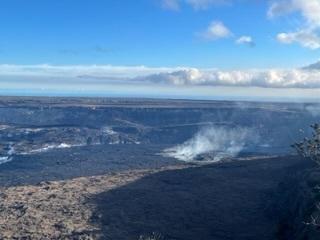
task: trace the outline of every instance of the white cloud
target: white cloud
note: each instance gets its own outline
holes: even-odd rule
[[[279,33],[277,36],[277,40],[280,42],[285,44],[298,43],[304,47],[312,49],[319,49],[320,47],[320,36],[319,36],[315,33],[311,31],[303,30],[302,30],[295,32],[283,33]]]
[[[205,10],[212,6],[223,5],[228,4],[231,2],[228,0],[186,0],[187,3],[191,5],[194,9],[199,10]]]
[[[222,22],[218,21],[214,21],[210,23],[208,27],[204,32],[200,33],[200,36],[206,40],[216,40],[218,39],[231,37],[233,35],[232,33]]]
[[[236,40],[236,43],[239,44],[243,44],[247,45],[251,47],[254,47],[255,46],[255,42],[253,40],[251,36],[242,36]]]
[[[259,70],[243,70],[223,71],[215,69],[201,69],[184,67],[168,68],[164,67],[158,68],[151,68],[143,66],[138,66],[128,67],[124,66],[96,65],[57,66],[51,65],[0,65],[0,86],[5,83],[11,84],[15,83],[15,86],[37,82],[37,84],[42,84],[59,85],[60,83],[78,85],[106,84],[110,83],[114,84],[129,83],[144,86],[155,84],[155,85],[178,86],[220,86],[243,87],[280,88],[301,88],[305,89],[320,88],[320,68],[314,67],[319,65],[310,65],[313,67],[308,67],[301,69],[295,69],[281,70],[277,69]]]
[[[288,14],[296,10],[295,9],[295,8],[290,0],[283,0],[281,1],[273,1],[273,2],[269,8],[268,11],[268,17],[271,18],[272,18]]]
[[[180,9],[180,5],[178,0],[162,0],[162,7],[169,10],[173,10],[176,11]]]
[[[318,0],[282,0],[280,1],[274,1],[271,5],[268,12],[268,16],[271,17],[275,17],[292,13],[293,12],[299,12],[309,25],[315,25],[320,26],[320,1]]]
[[[274,1],[271,5],[268,12],[268,17],[272,18],[293,13],[296,12],[300,14],[302,18],[302,22],[300,28],[297,30],[279,33],[277,36],[277,40],[278,40],[282,43],[288,44],[295,43],[299,43],[301,46],[312,49],[320,49],[320,38],[319,34],[320,30],[320,0],[283,0],[281,1]]]
[[[167,73],[160,73],[141,78],[139,80],[157,83],[180,85],[187,85],[191,86],[196,85],[221,86],[251,87],[274,88],[320,88],[320,71],[312,71],[304,69],[280,70],[275,69],[265,70],[253,70],[231,71],[209,70],[201,70],[193,68]]]
[[[182,3],[189,5],[194,9],[197,10],[205,10],[213,6],[226,5],[230,4],[233,1],[229,0],[161,0],[162,6],[167,9],[172,10],[179,10]]]
[[[51,65],[47,64],[33,65],[16,65],[4,64],[0,66],[0,76],[12,76],[49,77],[80,77],[84,76],[103,77],[125,78],[129,78],[162,72],[174,71],[174,69],[178,71],[185,68],[180,67],[174,68],[166,68],[164,67],[152,68],[144,66],[123,66],[101,65]]]

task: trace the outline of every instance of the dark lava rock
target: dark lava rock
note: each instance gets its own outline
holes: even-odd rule
[[[314,226],[311,222],[311,217],[313,217],[317,220],[317,224],[320,224],[320,210],[317,206],[320,201],[320,192],[318,188],[320,181],[320,170],[314,168],[309,170],[300,172],[291,173],[291,177],[281,184],[278,189],[276,196],[278,200],[273,207],[273,214],[279,216],[278,230],[277,235],[278,239],[285,240],[320,240],[320,231],[319,226]]]
[[[278,185],[284,182],[297,186],[297,182],[291,180],[291,175],[295,174],[308,167],[307,163],[293,157],[285,157],[263,160],[225,163],[157,173],[143,178],[133,183],[99,195],[94,199],[97,206],[97,213],[102,214],[101,219],[93,219],[100,224],[104,235],[103,239],[121,239],[126,240],[137,239],[141,236],[147,236],[155,232],[161,233],[165,240],[227,240],[231,239],[244,240],[271,240],[278,239],[279,221],[278,215],[270,214],[279,198],[287,199],[288,194],[283,192],[282,196],[278,190]]]

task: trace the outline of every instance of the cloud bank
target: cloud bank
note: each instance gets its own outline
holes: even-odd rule
[[[178,85],[196,85],[219,86],[249,87],[274,88],[320,88],[320,70],[314,70],[301,69],[283,70],[272,69],[266,70],[246,70],[232,71],[210,70],[201,70],[194,68],[186,69],[167,73],[162,73],[150,75],[138,79],[142,81]]]
[[[129,66],[91,65],[61,66],[49,65],[0,65],[0,87],[5,82],[27,83],[30,81],[41,83],[48,82],[54,85],[57,81],[75,84],[79,83],[88,84],[92,83],[105,84],[112,82],[116,84],[124,82],[132,84],[148,85],[153,84],[172,86],[220,86],[243,87],[278,88],[289,88],[310,89],[315,88],[320,89],[320,63],[316,63],[306,67],[294,69],[272,69],[260,70],[256,69],[250,70],[231,70],[203,69],[184,67],[171,68],[167,67],[152,68],[144,66]]]
[[[17,76],[24,77],[28,76],[33,77],[62,77],[66,78],[73,77],[83,77],[90,76],[98,78],[100,77],[103,78],[110,77],[118,79],[119,78],[130,78],[139,76],[143,75],[152,74],[158,72],[170,72],[168,71],[186,69],[182,67],[173,68],[163,67],[159,67],[155,68],[143,66],[124,66],[102,65],[52,65],[48,64],[30,65],[16,65],[4,64],[0,66],[0,76]]]

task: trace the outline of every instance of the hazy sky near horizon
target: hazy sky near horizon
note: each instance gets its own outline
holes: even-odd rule
[[[318,62],[320,49],[320,0],[149,0],[80,0],[74,1],[32,0],[3,0],[0,12],[0,94],[27,93],[41,95],[58,93],[86,95],[95,94],[99,95],[164,97],[217,98],[282,98],[307,98],[316,99],[320,94],[320,64],[315,64],[307,68],[301,68]]]

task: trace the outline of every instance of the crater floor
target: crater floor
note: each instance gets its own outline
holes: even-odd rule
[[[122,239],[126,240],[138,239],[143,235],[149,235],[155,232],[161,234],[165,239],[172,240],[206,240],[210,239],[215,240],[240,239],[246,240],[265,239],[276,239],[279,219],[271,214],[270,207],[279,200],[278,185],[289,180],[290,176],[308,167],[305,162],[293,157],[277,158],[223,163],[201,166],[178,165],[151,170],[137,170],[91,177],[83,177],[61,181],[45,182],[35,185],[2,188],[0,192],[0,239]]]

